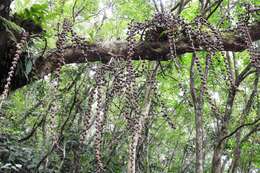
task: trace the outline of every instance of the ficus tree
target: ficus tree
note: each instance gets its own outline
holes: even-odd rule
[[[259,171],[260,155],[259,137],[260,123],[259,81],[260,69],[260,15],[260,3],[256,0],[245,0],[241,1],[231,0],[181,0],[177,1],[159,0],[94,0],[68,0],[52,1],[2,0],[0,4],[0,89],[1,93],[0,108],[1,127],[0,140],[0,172],[126,172],[130,173],[143,172],[193,172],[200,173],[207,172],[218,173],[255,172]]]

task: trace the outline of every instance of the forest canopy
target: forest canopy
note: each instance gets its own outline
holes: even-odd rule
[[[260,69],[260,0],[56,0],[0,0],[0,166],[0,173],[84,173],[88,172],[105,173],[207,173],[258,173],[260,169],[260,102],[259,85]]]

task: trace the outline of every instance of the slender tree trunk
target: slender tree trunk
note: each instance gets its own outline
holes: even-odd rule
[[[212,162],[212,173],[221,173],[221,159],[224,148],[224,146],[226,142],[225,140],[221,140],[228,134],[227,128],[228,130],[228,126],[232,112],[233,105],[237,89],[235,88],[239,86],[239,85],[250,73],[251,65],[248,65],[240,74],[237,78],[235,84],[236,87],[235,87],[231,87],[229,92],[225,109],[225,113],[223,118],[220,131],[218,133],[217,141],[215,145],[214,150]],[[253,98],[252,100],[251,98],[248,102],[246,107],[243,113],[248,113],[252,103]],[[254,89],[254,90],[251,96],[255,95],[256,89]],[[258,77],[256,81],[255,79],[255,87],[257,86],[256,84],[258,81]]]
[[[203,106],[203,99],[204,91],[202,85],[200,91],[199,96],[196,96],[195,86],[194,79],[194,72],[195,60],[196,56],[197,55],[193,54],[192,61],[190,69],[190,87],[193,104],[195,112],[195,117],[196,135],[196,173],[203,173],[203,162],[204,158],[203,143],[203,114],[202,110]],[[208,73],[207,69],[206,69],[204,78],[207,74]]]
[[[217,136],[217,141],[215,145],[214,150],[212,162],[212,173],[221,173],[221,159],[224,148],[225,142],[225,140],[222,140],[228,133],[227,129],[232,111],[233,103],[235,98],[235,94],[236,92],[235,88],[231,88],[229,93],[225,110],[225,114],[222,120],[222,125],[220,130]]]
[[[223,143],[220,145],[215,146],[214,153],[213,153],[212,168],[212,173],[221,173],[221,158],[223,150]]]
[[[203,160],[204,156],[203,147],[203,126],[202,109],[202,104],[199,102],[195,111],[195,115],[196,131],[196,173],[203,173]]]
[[[260,72],[258,72],[257,71],[256,76],[254,83],[254,86],[251,94],[247,102],[240,119],[240,125],[244,124],[246,119],[246,117],[250,112],[252,106],[258,91],[258,85]],[[236,145],[233,152],[233,159],[231,164],[230,173],[235,173],[237,172],[240,160],[241,148],[241,131],[243,130],[239,130],[236,134]]]
[[[241,152],[240,145],[241,131],[239,130],[236,135],[236,147],[235,147],[233,155],[234,155],[233,158],[231,165],[231,173],[236,173],[237,170],[239,165],[240,159],[240,154]]]
[[[140,137],[141,137],[144,126],[147,122],[149,115],[152,103],[152,97],[154,93],[154,81],[153,83],[155,76],[156,76],[159,65],[159,63],[155,63],[157,64],[154,64],[154,68],[152,72],[149,77],[149,79],[147,82],[147,86],[145,92],[144,101],[141,112],[141,116],[139,118],[137,122],[137,124],[135,124],[135,129],[136,129],[132,136],[131,142],[129,144],[129,151],[128,168],[127,173],[136,173],[136,167],[137,153],[137,149]]]
[[[222,165],[221,172],[222,173],[224,173],[225,169],[226,166],[228,162],[228,158],[226,158],[223,163]]]

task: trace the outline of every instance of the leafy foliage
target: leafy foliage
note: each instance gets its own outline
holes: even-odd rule
[[[259,122],[260,111],[259,88],[259,68],[250,67],[239,86],[231,86],[230,78],[237,80],[250,63],[251,51],[247,50],[240,52],[211,51],[215,43],[206,45],[200,52],[185,53],[177,57],[171,52],[169,56],[176,57],[173,61],[158,62],[141,60],[137,61],[132,61],[130,56],[124,61],[117,59],[106,64],[99,62],[90,62],[82,64],[74,64],[64,65],[64,50],[66,45],[82,46],[86,43],[101,42],[105,40],[113,41],[121,39],[128,39],[129,47],[134,46],[133,40],[142,40],[142,33],[138,36],[127,33],[128,25],[132,20],[139,22],[135,29],[150,31],[154,29],[147,24],[152,18],[154,11],[161,8],[160,1],[134,0],[67,0],[53,1],[41,0],[37,1],[17,0],[13,2],[13,14],[24,20],[29,20],[43,28],[44,32],[40,37],[30,39],[24,61],[23,72],[29,80],[34,70],[35,59],[44,57],[53,48],[58,48],[57,68],[54,73],[11,93],[9,97],[3,104],[0,137],[0,172],[98,172],[97,166],[109,172],[129,172],[129,167],[131,148],[136,148],[135,156],[136,170],[140,172],[195,172],[196,166],[197,137],[196,108],[197,102],[193,100],[191,80],[193,74],[195,94],[199,97],[205,79],[207,93],[203,96],[202,107],[203,116],[202,127],[204,158],[203,167],[205,172],[214,172],[213,156],[219,143],[223,142],[223,149],[220,157],[224,172],[230,172],[237,157],[236,148],[240,151],[237,170],[257,171],[260,167]],[[241,16],[247,12],[246,4],[256,8],[259,4],[258,0],[230,1],[224,0],[213,14],[209,16],[208,24],[200,28],[194,24],[203,11],[200,1],[191,0],[181,9],[179,15],[186,21],[193,24],[190,28],[213,37],[211,26],[221,30],[237,27],[235,23],[239,21]],[[176,33],[173,37],[186,34],[188,42],[192,42],[199,34],[189,38],[181,25],[176,25]],[[229,109],[228,101],[233,90],[235,92],[230,114],[226,115]],[[250,22],[259,21],[259,13],[250,14]],[[210,1],[210,10],[206,12],[204,17],[209,15],[217,5]],[[207,79],[203,78],[199,68],[209,70]],[[236,132],[222,142],[220,133],[225,128],[224,136]],[[199,62],[195,63],[194,73],[190,72],[195,54]],[[164,10],[172,9],[174,5],[164,1]],[[147,116],[143,121],[143,125],[138,125],[146,111],[147,106],[148,110]],[[211,66],[207,64],[207,56],[211,56]],[[164,32],[159,34],[159,40],[165,37]],[[141,138],[134,144],[135,135]],[[259,50],[259,42],[254,42],[256,46]],[[134,47],[128,54],[134,53]],[[217,106],[217,111],[211,108]],[[56,135],[56,141],[52,139]],[[175,10],[173,14],[178,15]]]

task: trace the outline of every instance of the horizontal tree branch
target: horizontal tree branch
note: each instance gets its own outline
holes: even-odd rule
[[[83,57],[83,50],[74,47],[70,45],[66,46],[64,53],[65,64],[78,63],[93,62],[95,61],[108,62],[112,57],[117,58],[127,58],[127,47],[128,43],[125,41],[120,41],[108,42],[104,41],[104,42],[93,44],[88,44],[86,49],[87,57]],[[167,40],[163,41],[152,42],[146,41],[142,41],[136,44],[133,60],[141,60],[139,59],[154,61],[167,61],[171,59],[169,55],[169,45]],[[57,50],[55,49],[46,54],[48,56],[40,57],[35,61],[33,76],[28,80],[26,76],[22,75],[18,75],[14,77],[11,88],[14,90],[28,84],[32,78],[41,78],[46,75],[50,73],[55,69],[57,62]],[[221,35],[223,39],[224,50],[236,52],[245,50],[247,47],[244,40],[240,36],[238,29],[233,30],[228,32],[222,32]],[[179,40],[175,43],[176,47],[176,51],[177,55],[179,55],[193,51],[193,48],[191,44],[189,39],[183,35],[181,35],[175,40]],[[256,22],[255,24],[248,27],[248,30],[252,41],[260,40],[260,22]],[[194,46],[196,51],[202,51],[204,48],[199,45],[198,40],[194,39]],[[1,79],[2,83],[1,84],[0,90],[2,93],[6,79]],[[7,68],[2,70],[2,74],[8,74]],[[6,75],[2,75],[3,78]]]
[[[227,135],[222,138],[219,142],[218,145],[220,145],[223,141],[232,136],[239,130],[244,127],[249,126],[251,126],[257,124],[260,120],[260,118],[259,118],[254,121],[250,123],[243,124],[238,127],[233,131]],[[259,125],[258,123],[257,127]]]
[[[107,42],[92,44],[87,45],[87,50],[85,50],[87,54],[87,58],[83,56],[83,51],[77,48],[73,48],[72,46],[66,46],[64,56],[66,64],[75,63],[80,63],[97,61],[108,62],[112,57],[117,58],[125,58],[127,55],[127,41],[115,41],[113,42]],[[143,41],[138,43],[137,42],[135,54],[133,57],[133,60],[139,60],[141,59],[154,61],[152,60],[165,61],[170,60],[169,51],[169,46],[168,41],[154,42]],[[239,33],[236,29],[229,32],[225,32],[221,33],[223,39],[224,49],[226,51],[230,51],[237,52],[245,50],[247,48],[245,43],[243,39],[239,37]],[[55,69],[56,59],[57,55],[55,50],[44,58],[39,58],[36,62],[36,67],[37,71],[36,73],[38,77],[42,77]],[[193,49],[188,38],[183,37],[178,39],[179,41],[175,42],[177,55],[179,55],[193,51]],[[248,27],[249,31],[252,41],[260,40],[260,22],[253,25]],[[198,41],[194,40],[195,44],[195,48],[197,51],[204,50],[198,45]]]

